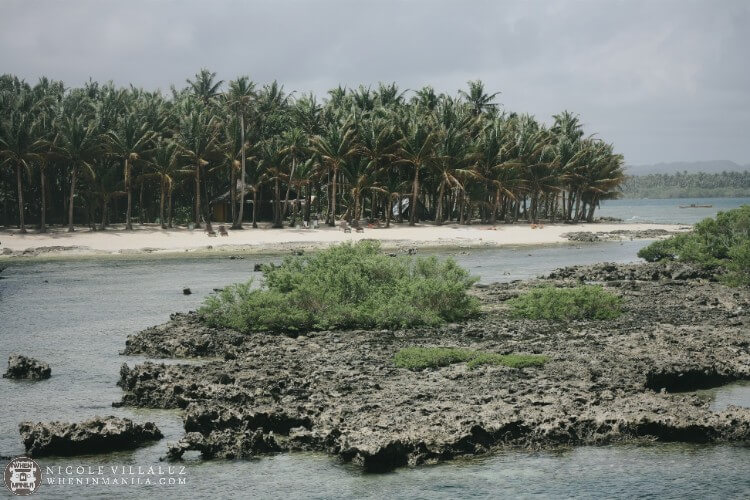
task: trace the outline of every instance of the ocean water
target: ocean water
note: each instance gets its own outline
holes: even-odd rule
[[[40,498],[143,498],[155,495],[164,498],[486,498],[509,497],[590,498],[613,497],[704,498],[750,498],[750,448],[741,446],[710,446],[671,444],[640,446],[585,447],[549,452],[506,451],[491,456],[377,475],[367,474],[323,454],[285,454],[246,461],[203,461],[192,455],[184,462],[184,473],[159,476],[137,473],[138,469],[171,465],[161,461],[167,442],[179,439],[183,428],[178,411],[112,408],[111,403],[120,399],[121,391],[116,384],[121,363],[137,364],[145,358],[119,356],[127,335],[166,320],[171,312],[194,309],[213,288],[251,277],[254,263],[273,261],[279,257],[261,256],[232,260],[227,257],[43,261],[11,263],[0,278],[0,363],[13,353],[22,353],[50,362],[53,376],[49,380],[33,383],[0,379],[0,456],[15,456],[24,452],[17,428],[20,421],[81,420],[98,415],[121,415],[140,421],[152,420],[162,429],[167,439],[137,450],[96,456],[39,459],[41,468],[63,466],[104,467],[104,478],[126,480],[127,485],[84,484],[93,477],[86,473],[64,476],[82,484],[43,484],[37,494]],[[560,266],[604,261],[632,262],[645,240],[581,245],[440,251],[438,255],[451,255],[485,282],[519,279],[535,276]],[[710,392],[717,409],[728,404],[750,405],[750,386],[730,386]],[[186,484],[145,484],[146,479],[156,482],[184,479]],[[182,295],[182,287],[191,287],[193,295]],[[52,473],[45,477],[54,481],[62,476]]]
[[[603,201],[600,208],[596,212],[597,216],[603,216],[620,218],[627,223],[670,223],[691,225],[707,217],[714,217],[720,211],[726,211],[744,205],[750,205],[750,198],[686,198],[664,199],[624,199]],[[712,205],[707,208],[681,208],[679,207],[693,205]]]

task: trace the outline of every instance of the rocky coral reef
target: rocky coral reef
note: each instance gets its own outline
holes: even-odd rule
[[[146,363],[122,368],[120,384],[125,392],[121,404],[145,407],[184,409],[185,437],[170,446],[168,455],[176,459],[188,450],[198,450],[206,457],[238,458],[289,450],[322,450],[373,471],[447,460],[460,455],[487,453],[500,446],[532,447],[610,443],[636,439],[703,442],[750,440],[750,409],[732,407],[718,414],[712,411],[707,400],[688,391],[750,378],[750,289],[732,289],[712,280],[711,274],[679,264],[601,265],[561,269],[539,280],[489,285],[473,290],[482,299],[483,315],[473,320],[439,327],[396,331],[319,331],[295,337],[267,334],[244,335],[205,327],[194,314],[177,314],[167,323],[129,337],[125,353],[165,357],[208,356],[224,358],[197,365]],[[625,313],[616,320],[559,322],[507,318],[505,301],[536,285],[572,286],[581,282],[600,282],[623,297]],[[543,366],[518,369],[487,365],[470,371],[464,363],[416,372],[395,367],[392,356],[401,348],[410,346],[455,346],[499,353],[532,353],[549,355],[550,361]]]
[[[160,439],[164,436],[156,425],[151,422],[140,424],[135,423],[129,419],[107,416],[109,417],[98,417],[79,423],[54,422],[46,423],[23,422],[18,426],[27,453],[32,457],[49,456],[47,455],[66,456],[100,453],[137,448],[147,442]]]
[[[48,364],[35,359],[20,355],[10,355],[8,362],[8,370],[3,374],[3,378],[41,380],[50,378],[51,374],[51,369]]]

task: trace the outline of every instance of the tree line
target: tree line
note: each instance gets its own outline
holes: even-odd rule
[[[750,197],[750,171],[724,171],[719,173],[696,172],[698,173],[678,172],[671,174],[653,174],[637,176],[628,176],[621,186],[623,196],[629,198],[678,198],[701,197]]]
[[[23,233],[29,220],[43,232],[50,223],[66,224],[70,232],[78,222],[103,231],[110,223],[123,222],[128,230],[137,222],[159,221],[163,228],[191,221],[197,228],[212,221],[211,203],[227,202],[230,222],[238,230],[247,219],[255,227],[263,216],[277,227],[318,216],[332,226],[339,220],[404,221],[413,225],[419,220],[468,224],[474,221],[592,220],[599,201],[615,197],[624,178],[623,159],[608,142],[585,134],[579,117],[568,110],[554,116],[550,127],[529,115],[505,111],[496,101],[497,93],[488,93],[481,81],[473,81],[456,95],[438,94],[429,86],[413,91],[402,91],[395,83],[354,89],[333,88],[322,101],[312,94],[287,93],[277,81],[259,86],[243,75],[225,84],[204,68],[181,88],[171,87],[169,94],[90,81],[82,87],[66,88],[63,82],[42,78],[33,86],[12,75],[0,76],[0,191],[5,226],[15,221]]]

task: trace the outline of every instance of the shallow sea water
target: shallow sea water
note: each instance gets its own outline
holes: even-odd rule
[[[0,456],[15,456],[24,452],[16,426],[23,420],[81,420],[98,415],[122,415],[141,421],[154,420],[167,439],[137,450],[90,457],[39,459],[42,467],[78,465],[112,467],[170,465],[159,461],[168,442],[178,439],[183,429],[178,411],[111,408],[111,402],[120,400],[121,390],[115,385],[121,363],[135,364],[145,358],[119,356],[127,335],[167,320],[170,312],[194,309],[213,288],[250,278],[254,262],[278,261],[278,257],[249,256],[234,260],[223,257],[13,262],[0,278],[0,363],[11,353],[22,353],[50,362],[53,378],[35,383],[0,379]],[[491,456],[377,475],[365,473],[321,454],[287,454],[246,461],[203,461],[191,455],[185,464],[184,485],[43,485],[36,495],[43,498],[140,498],[155,495],[165,498],[191,497],[238,498],[426,498],[569,497],[750,498],[750,448],[741,446],[710,446],[671,444],[641,446],[584,447],[552,452],[505,451]],[[645,240],[581,245],[440,251],[438,255],[451,255],[485,282],[530,278],[561,266],[602,261],[633,262]],[[727,401],[747,406],[750,387],[729,386],[709,393],[719,407]],[[157,481],[159,476],[105,474],[110,477]],[[182,295],[182,287],[191,287],[193,295]]]

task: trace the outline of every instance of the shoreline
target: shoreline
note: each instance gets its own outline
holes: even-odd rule
[[[455,224],[436,226],[432,224],[419,224],[413,227],[403,224],[394,224],[389,228],[365,228],[363,233],[345,233],[339,228],[322,226],[317,229],[272,229],[268,227],[230,231],[228,236],[209,237],[204,230],[181,228],[162,230],[158,224],[138,225],[131,233],[118,224],[104,231],[93,231],[86,227],[79,227],[75,233],[69,233],[63,228],[50,228],[46,234],[32,231],[26,234],[7,228],[0,230],[0,260],[24,259],[127,257],[139,256],[154,257],[186,255],[267,254],[283,254],[293,250],[313,250],[325,248],[333,244],[371,239],[379,240],[384,250],[447,248],[488,248],[537,246],[599,241],[617,241],[625,239],[653,239],[689,230],[690,226],[675,224],[631,224],[602,222],[596,223],[530,225],[526,223],[489,225],[481,224],[467,226]]]

